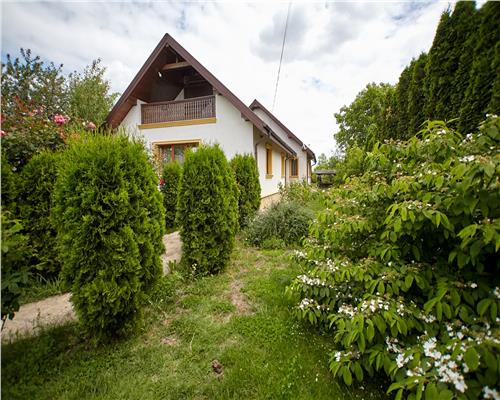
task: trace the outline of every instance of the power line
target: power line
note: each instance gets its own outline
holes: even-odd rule
[[[273,101],[272,112],[274,112],[274,110],[277,94],[279,80],[282,62],[285,44],[286,38],[287,29],[290,11],[291,5],[291,0],[288,5],[287,15],[286,18],[285,27],[282,46],[279,65],[276,82],[275,89],[274,97]]]

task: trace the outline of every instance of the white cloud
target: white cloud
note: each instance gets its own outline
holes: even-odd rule
[[[67,72],[81,69],[93,59],[101,57],[114,90],[122,93],[163,35],[168,32],[248,105],[255,98],[271,109],[287,8],[288,3],[182,3],[178,2],[128,3],[99,2],[51,3],[41,2],[2,3],[2,58],[6,53],[17,54],[20,47],[29,48],[44,59],[64,64]],[[333,3],[293,3],[290,17],[275,113],[281,120],[318,154],[334,150],[333,133],[335,129],[334,113],[343,105],[351,102],[357,93],[369,82],[396,82],[402,69],[411,59],[430,47],[441,12],[448,7],[448,3],[372,3],[337,2]]]

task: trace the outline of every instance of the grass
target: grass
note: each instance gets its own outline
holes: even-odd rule
[[[61,278],[46,279],[39,275],[36,275],[31,279],[27,288],[23,291],[19,300],[20,305],[29,303],[34,302],[45,299],[51,296],[62,294],[68,292],[68,290],[65,286]]]
[[[180,282],[175,273],[164,281],[163,289],[154,295],[155,300],[148,309],[142,330],[132,338],[97,348],[91,346],[79,333],[78,325],[74,323],[46,330],[35,338],[21,338],[14,342],[2,345],[2,397],[8,399],[273,399],[385,399],[379,384],[364,384],[364,389],[345,386],[332,378],[328,370],[328,355],[332,348],[332,339],[309,330],[294,319],[289,312],[290,305],[283,294],[285,287],[298,272],[297,267],[292,267],[283,251],[258,251],[238,244],[227,271],[219,276],[208,277],[191,282]],[[212,369],[212,360],[218,360],[223,366],[223,373],[219,376]]]

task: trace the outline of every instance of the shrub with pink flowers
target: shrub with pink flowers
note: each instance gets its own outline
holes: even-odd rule
[[[378,373],[386,374],[393,382],[387,390],[398,399],[499,399],[500,327],[499,323],[500,293],[499,255],[500,243],[500,157],[500,118],[490,115],[477,132],[463,136],[440,122],[429,122],[426,129],[408,141],[392,141],[377,145],[364,157],[365,173],[328,192],[327,209],[317,217],[310,230],[310,238],[302,252],[297,252],[296,257],[304,270],[287,290],[297,302],[295,310],[298,317],[323,330],[330,331],[338,349],[330,355],[330,371],[348,385]]]

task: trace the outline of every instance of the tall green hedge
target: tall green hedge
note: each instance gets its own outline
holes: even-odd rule
[[[57,175],[58,162],[61,153],[45,151],[31,158],[21,172],[18,206],[20,218],[25,221],[24,226],[34,253],[30,264],[35,265],[43,277],[53,277],[58,275],[61,269],[57,248],[57,232],[51,220],[51,210],[53,205],[52,196]]]
[[[223,152],[218,145],[210,146],[205,145],[187,153],[181,180],[177,216],[177,221],[180,227],[180,232],[183,244],[183,263],[195,275],[215,274],[223,270],[229,262],[231,252],[234,246],[234,239],[238,223],[237,186],[229,164]]]
[[[98,341],[127,333],[137,324],[150,290],[162,274],[160,256],[164,250],[162,239],[164,231],[164,212],[161,195],[157,188],[157,179],[143,146],[122,136],[96,136],[73,143],[63,158],[55,190],[55,211],[63,265],[62,275],[71,286],[71,300],[84,329]]]
[[[250,154],[241,155],[237,154],[231,161],[231,165],[238,188],[239,192],[238,197],[238,201],[239,223],[240,227],[246,227],[248,224],[259,208],[261,199],[261,188],[259,178],[259,174],[255,158]]]
[[[176,215],[179,186],[182,170],[182,166],[177,162],[165,164],[160,182],[160,189],[163,195],[163,202],[165,210],[165,218],[166,228],[174,228]]]

